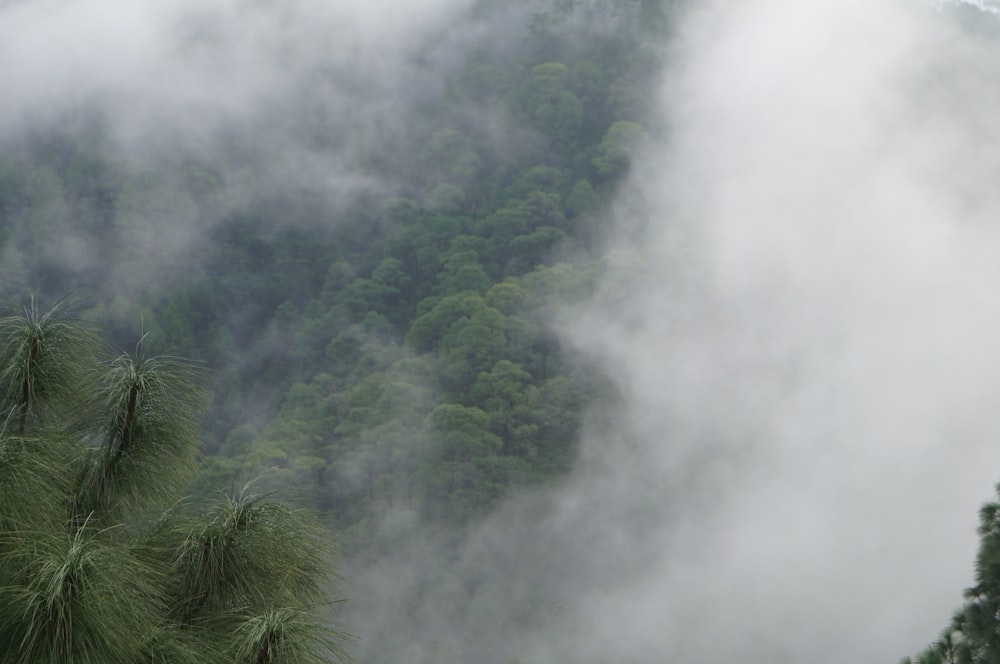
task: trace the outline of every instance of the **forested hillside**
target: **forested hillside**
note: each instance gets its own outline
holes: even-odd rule
[[[116,149],[111,117],[97,105],[66,111],[57,123],[4,139],[0,199],[4,217],[3,274],[7,297],[48,299],[76,292],[93,303],[87,316],[111,327],[124,340],[140,325],[158,346],[204,362],[219,375],[207,431],[206,487],[215,487],[252,474],[271,487],[297,486],[337,528],[348,529],[378,512],[405,505],[436,521],[458,525],[487,512],[513,486],[538,483],[568,470],[584,405],[603,389],[598,375],[568,360],[550,328],[557,310],[592,296],[601,261],[608,201],[646,137],[646,99],[662,61],[665,8],[656,3],[621,3],[576,9],[575,3],[472,10],[467,30],[499,25],[497,37],[469,46],[438,82],[440,94],[421,100],[404,131],[386,133],[346,157],[337,146],[338,119],[325,116],[309,94],[294,107],[297,134],[313,149],[310,159],[342,163],[392,185],[328,200],[307,172],[286,183],[285,168],[309,170],[310,164],[274,164],[266,139],[249,128],[180,145],[158,146],[154,155],[136,156]],[[159,263],[172,247],[182,247],[187,270]]]
[[[441,46],[428,37],[408,57],[427,60],[420,90],[404,90],[405,104],[362,120],[345,113],[329,96],[346,84],[366,85],[365,73],[322,60],[298,82],[298,97],[209,133],[152,132],[148,138],[123,136],[113,109],[94,97],[44,115],[21,131],[0,134],[0,273],[9,308],[15,311],[31,296],[44,304],[70,294],[84,298],[83,316],[105,327],[119,347],[142,334],[151,347],[202,362],[214,375],[214,400],[204,428],[205,453],[192,491],[204,495],[252,481],[255,492],[275,492],[311,510],[339,534],[347,559],[379,557],[377,535],[385,519],[413,514],[428,532],[462,532],[515,492],[559,482],[575,462],[583,413],[591,402],[616,398],[596,366],[564,347],[553,326],[572,323],[563,312],[628,279],[635,259],[607,251],[612,199],[654,127],[649,102],[665,59],[672,4],[645,1],[606,3],[557,2],[477,3],[461,11]],[[371,661],[396,661],[366,646]]]

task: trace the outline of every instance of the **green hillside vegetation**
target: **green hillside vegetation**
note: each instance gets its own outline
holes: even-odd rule
[[[980,544],[975,564],[975,584],[964,591],[966,602],[955,614],[943,633],[915,659],[905,658],[901,664],[994,664],[1000,661],[1000,581],[1000,502],[989,502],[980,509]],[[1000,497],[1000,485],[996,489]]]
[[[0,210],[3,216],[3,278],[10,296],[34,293],[44,300],[75,291],[92,299],[86,316],[107,326],[118,344],[135,335],[137,322],[162,346],[207,364],[217,376],[205,437],[208,453],[196,492],[239,484],[256,475],[261,491],[296,486],[296,495],[353,543],[350,530],[394,509],[416,510],[432,522],[461,526],[490,512],[515,487],[543,483],[566,472],[573,462],[582,412],[588,402],[608,389],[593,369],[568,360],[551,326],[560,310],[590,299],[608,267],[601,261],[608,202],[646,136],[644,107],[662,62],[663,7],[654,2],[623,2],[605,11],[541,2],[512,49],[509,40],[476,45],[443,83],[443,97],[418,109],[412,127],[357,157],[359,169],[398,184],[396,192],[355,194],[346,206],[312,189],[262,186],[275,167],[250,136],[224,137],[214,144],[180,144],[150,162],[117,150],[106,117],[97,109],[79,111],[59,125],[7,140],[0,152]],[[150,264],[150,255],[184,245],[184,232],[208,237],[183,254],[190,270]],[[303,124],[310,144],[324,145],[331,129],[326,118]],[[484,5],[476,9],[482,22],[504,17]],[[330,159],[343,158],[331,145]]]
[[[373,140],[347,141],[356,120],[322,113],[322,71],[278,124],[267,117],[222,135],[163,141],[136,152],[117,142],[112,115],[97,104],[79,106],[25,132],[0,137],[0,275],[11,311],[21,311],[30,294],[44,304],[71,293],[87,298],[80,316],[106,330],[114,346],[130,347],[137,335],[206,367],[212,399],[204,419],[191,404],[182,459],[192,461],[197,421],[202,443],[195,477],[180,472],[150,505],[141,486],[130,483],[105,518],[95,502],[80,509],[81,526],[58,545],[68,555],[83,541],[110,555],[120,550],[148,606],[128,618],[146,622],[127,633],[140,640],[161,622],[173,630],[162,642],[175,645],[187,622],[234,604],[233,596],[205,601],[198,579],[180,577],[196,542],[228,541],[226,531],[248,509],[304,527],[290,507],[272,507],[254,496],[275,494],[336,531],[348,558],[378,560],[380,524],[396,515],[413,515],[424,532],[457,533],[476,524],[517,491],[558,482],[574,464],[584,411],[593,400],[615,398],[609,382],[561,345],[554,324],[571,324],[571,307],[590,300],[630,262],[605,258],[610,203],[652,128],[645,110],[663,62],[669,3],[643,1],[606,4],[538,1],[504,8],[478,3],[464,19],[469,27],[502,25],[442,72],[439,97],[423,97]],[[311,624],[291,605],[252,622],[217,622],[238,634],[267,641],[280,628]],[[355,181],[373,180],[333,197],[295,161],[346,165]],[[61,473],[89,449],[88,441],[61,431],[67,445]],[[144,578],[153,556],[174,550],[170,577]],[[5,586],[29,589],[25,564],[4,565]],[[321,545],[319,533],[309,530],[285,541],[260,564],[285,556],[289,541]],[[192,506],[218,502],[221,489],[229,496],[213,511],[196,512]],[[26,661],[70,661],[32,650]],[[7,621],[5,637],[12,644],[24,628]],[[214,627],[203,631],[215,650],[242,646],[213,641]],[[129,654],[146,645],[104,644]],[[315,587],[307,586],[306,608],[316,606]],[[277,139],[293,145],[286,153],[270,149]],[[275,138],[275,124],[295,131]],[[262,594],[252,608],[271,608]],[[184,489],[190,500],[171,508]],[[312,661],[289,653],[284,661]],[[24,554],[10,548],[6,562]],[[250,483],[253,498],[237,489]]]

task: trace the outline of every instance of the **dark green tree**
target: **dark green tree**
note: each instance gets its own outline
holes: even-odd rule
[[[916,660],[904,659],[904,664],[1000,664],[1000,502],[989,502],[980,509],[980,543],[975,566],[975,584],[965,591],[966,603],[954,616],[949,626],[938,639],[927,648]],[[996,490],[1000,498],[1000,484]]]
[[[423,490],[423,511],[431,520],[460,524],[487,513],[503,495],[509,483],[514,464],[500,455],[502,440],[489,431],[490,416],[479,409],[450,404],[441,404],[428,415],[424,435],[428,448],[422,480]]]

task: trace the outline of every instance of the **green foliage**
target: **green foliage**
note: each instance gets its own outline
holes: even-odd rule
[[[0,434],[0,662],[64,664],[159,662],[275,662],[344,661],[343,636],[323,626],[318,615],[328,598],[331,546],[317,523],[303,513],[243,491],[205,514],[180,505],[181,491],[192,478],[200,424],[206,405],[203,371],[175,358],[147,356],[140,343],[135,354],[103,362],[96,351],[100,343],[91,326],[68,318],[61,308],[40,314],[32,305],[23,315],[3,318],[0,327],[7,426]]]
[[[143,562],[134,547],[111,542],[94,531],[82,528],[73,535],[65,532],[23,533],[32,540],[30,547],[18,542],[3,542],[2,552],[4,601],[0,610],[0,636],[4,652],[0,661],[35,663],[125,663],[141,660],[146,648],[146,639],[154,630],[164,611],[158,572]]]
[[[69,309],[66,301],[60,301],[50,311],[40,312],[33,299],[23,314],[0,318],[0,406],[3,419],[3,430],[14,430],[23,435],[30,426],[41,424],[53,419],[71,419],[77,416],[83,406],[84,397],[92,387],[95,375],[94,366],[99,348],[99,340],[92,326],[69,319]]]
[[[423,505],[425,515],[434,520],[464,523],[487,512],[503,494],[503,489],[514,466],[497,454],[502,446],[501,439],[488,431],[490,417],[479,409],[447,404],[435,408],[428,417],[424,433],[430,447],[427,464],[423,470],[425,490]]]
[[[646,132],[641,125],[630,121],[616,121],[607,131],[597,149],[597,154],[592,160],[599,174],[603,176],[617,175],[625,171],[648,139]]]
[[[275,607],[313,606],[323,599],[328,575],[326,567],[330,548],[318,526],[300,511],[268,501],[244,488],[237,496],[222,495],[206,518],[183,519],[177,524],[166,524],[184,533],[172,561],[171,576],[174,581],[172,615],[183,624],[217,621],[219,612],[266,612]],[[261,579],[279,579],[280,583],[262,584]]]
[[[0,433],[0,531],[7,532],[25,528],[56,527],[63,523],[64,498],[74,489],[72,481],[72,465],[77,459],[67,453],[72,447],[68,441],[61,440],[58,432],[48,430],[44,436],[30,433],[25,435]]]
[[[323,652],[336,652],[338,647],[334,640],[318,632],[309,613],[295,608],[269,609],[256,615],[244,616],[235,626],[233,632],[233,646],[229,652],[236,662],[268,662],[272,664],[323,664],[329,661]]]
[[[976,662],[991,662],[996,660],[986,659],[981,659],[978,654],[973,654],[977,651],[961,632],[948,629],[914,661],[910,658],[904,658],[901,664],[972,664]]]
[[[80,315],[108,327],[115,347],[131,347],[140,316],[151,339],[212,369],[217,387],[202,434],[207,450],[191,490],[201,495],[168,511],[189,475],[205,397],[200,365],[138,355],[100,363],[101,341],[74,322],[62,331],[60,316],[0,320],[2,339],[22,338],[0,349],[4,428],[0,435],[0,518],[5,529],[62,531],[105,546],[131,545],[128,555],[163,572],[173,585],[156,596],[172,612],[143,634],[146,661],[181,662],[230,661],[236,655],[311,662],[301,649],[329,637],[302,628],[315,606],[258,606],[254,613],[233,612],[239,589],[205,591],[201,609],[180,583],[182,544],[192,565],[198,542],[227,557],[226,532],[243,548],[251,541],[224,529],[241,500],[252,513],[258,499],[248,494],[219,501],[218,486],[241,486],[252,475],[259,494],[291,487],[290,504],[320,511],[324,521],[345,531],[353,555],[375,555],[384,523],[407,522],[416,533],[429,521],[442,530],[470,527],[521,486],[558,481],[574,461],[582,413],[599,392],[597,372],[576,367],[551,327],[576,303],[595,295],[623,303],[639,267],[632,258],[601,260],[609,200],[654,125],[645,114],[663,54],[661,32],[675,2],[636,0],[596,3],[544,0],[522,6],[475,2],[474,46],[437,80],[427,67],[418,108],[405,108],[405,129],[347,147],[354,120],[328,104],[326,72],[302,107],[290,99],[287,121],[310,156],[302,173],[274,178],[284,157],[271,148],[287,136],[233,127],[220,137],[150,149],[151,159],[136,164],[121,152],[102,118],[75,121],[0,145],[0,276],[9,290],[96,292],[98,300]],[[377,179],[378,189],[331,196],[326,178],[312,186],[308,171],[328,170]],[[35,363],[23,363],[32,338],[53,343]],[[474,655],[430,648],[426,659],[475,661]],[[183,268],[154,264],[156,256],[183,257]],[[219,634],[243,634],[239,646]]]
[[[427,209],[443,214],[455,214],[459,212],[466,197],[465,193],[462,188],[454,184],[445,182],[439,184],[434,187],[426,194],[425,203]]]
[[[989,502],[980,509],[980,543],[975,566],[975,585],[965,591],[966,603],[954,616],[949,626],[938,639],[919,656],[914,664],[971,664],[975,663],[994,664],[1000,662],[1000,571],[1000,502]],[[1000,484],[996,491],[1000,497]]]
[[[567,195],[564,204],[570,216],[577,216],[589,212],[595,211],[599,206],[600,200],[589,181],[585,179],[580,179],[574,186]]]
[[[76,535],[95,561],[114,551],[150,584],[154,620],[116,616],[136,641],[117,646],[130,662],[320,661],[335,635],[315,630],[316,599],[294,603],[221,574],[211,583],[213,566],[282,580],[278,556],[247,566],[244,553],[274,545],[283,520],[303,517],[259,508],[259,494],[290,488],[288,505],[318,510],[324,522],[342,530],[351,554],[378,567],[379,555],[407,548],[429,528],[450,534],[472,526],[521,487],[559,482],[575,459],[582,414],[602,393],[599,372],[566,353],[552,328],[575,303],[596,296],[625,303],[640,266],[631,258],[602,260],[608,204],[656,121],[646,115],[664,54],[663,31],[677,2],[534,0],[529,3],[476,2],[469,11],[478,25],[456,24],[454,33],[476,35],[467,52],[440,70],[438,45],[419,45],[418,105],[394,96],[391,122],[345,113],[330,103],[339,65],[302,74],[277,126],[231,126],[221,135],[150,147],[139,163],[120,150],[106,118],[73,119],[0,144],[0,275],[8,291],[96,294],[82,316],[107,327],[115,347],[131,347],[140,316],[151,339],[212,369],[217,387],[202,434],[207,454],[190,489],[199,495],[173,506],[192,467],[192,430],[201,424],[205,382],[195,365],[141,356],[96,364],[102,345],[80,337],[78,348],[34,366],[12,345],[0,355],[5,427],[0,436],[0,548],[2,652],[20,642],[25,605],[4,601],[29,587],[32,530],[53,534],[43,548],[64,561]],[[469,653],[415,629],[417,612],[408,612],[398,636],[410,650],[384,655],[377,661],[505,661],[518,652]],[[428,597],[443,588],[457,615],[465,602],[489,603],[504,581],[463,588],[444,550],[439,572],[423,582]],[[129,415],[132,387],[162,378],[161,399],[151,385],[135,391],[152,410],[141,426]],[[351,173],[378,187],[331,191],[329,173]],[[292,545],[315,537],[296,525],[280,541],[281,559],[297,561]],[[257,495],[220,496],[218,487],[240,487],[252,475]],[[531,597],[518,619],[542,619],[546,604]],[[46,338],[60,339],[57,315],[44,323]],[[272,534],[242,531],[239,513]],[[282,163],[292,154],[309,156],[284,173]],[[28,408],[19,398],[30,368]],[[290,139],[299,150],[274,150]],[[109,582],[102,592],[126,593]],[[29,661],[7,653],[0,661]]]
[[[443,298],[436,303],[432,310],[414,320],[407,336],[407,343],[419,350],[427,351],[436,348],[448,329],[457,322],[463,319],[467,319],[484,306],[481,296],[471,293],[460,293]]]
[[[506,76],[504,70],[497,66],[490,51],[485,48],[477,48],[467,55],[465,67],[459,78],[458,87],[462,96],[466,99],[484,103],[496,100],[503,92],[506,86]]]
[[[85,462],[74,507],[74,518],[80,520],[95,514],[121,520],[123,510],[144,510],[168,505],[190,480],[198,447],[201,415],[207,406],[204,373],[197,367],[172,357],[148,357],[141,341],[134,355],[121,355],[112,361],[96,391],[98,420],[92,429],[100,433],[100,444],[91,449]]]
[[[533,192],[555,193],[561,190],[564,184],[565,174],[558,169],[543,165],[535,165],[518,174],[504,192],[506,199],[525,199]]]
[[[482,404],[482,409],[490,415],[490,431],[499,437],[502,443],[501,451],[505,454],[529,458],[535,455],[539,422],[530,404],[534,390],[530,389],[531,375],[521,367],[507,360],[501,360],[488,372],[480,372],[469,392],[470,402]]]
[[[471,140],[459,131],[450,128],[436,131],[422,150],[422,162],[425,168],[429,169],[428,175],[432,184],[450,183],[461,186],[473,180],[482,168],[482,160],[473,152]]]
[[[584,118],[584,108],[582,102],[570,89],[570,72],[568,67],[560,62],[548,62],[533,67],[529,75],[521,84],[516,92],[516,98],[520,107],[542,133],[555,140],[558,146],[570,146],[576,139]]]

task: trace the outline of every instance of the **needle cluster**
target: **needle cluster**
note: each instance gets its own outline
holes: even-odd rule
[[[325,626],[335,580],[331,564],[333,549],[327,535],[307,514],[244,490],[235,496],[220,494],[214,505],[193,506],[183,501],[183,489],[192,481],[199,444],[199,432],[209,399],[203,369],[179,358],[148,355],[141,339],[134,353],[110,357],[95,328],[70,316],[65,302],[42,314],[33,303],[21,313],[0,320],[0,664],[133,664],[137,663],[206,664],[267,664],[348,661],[342,646],[345,636]]]

